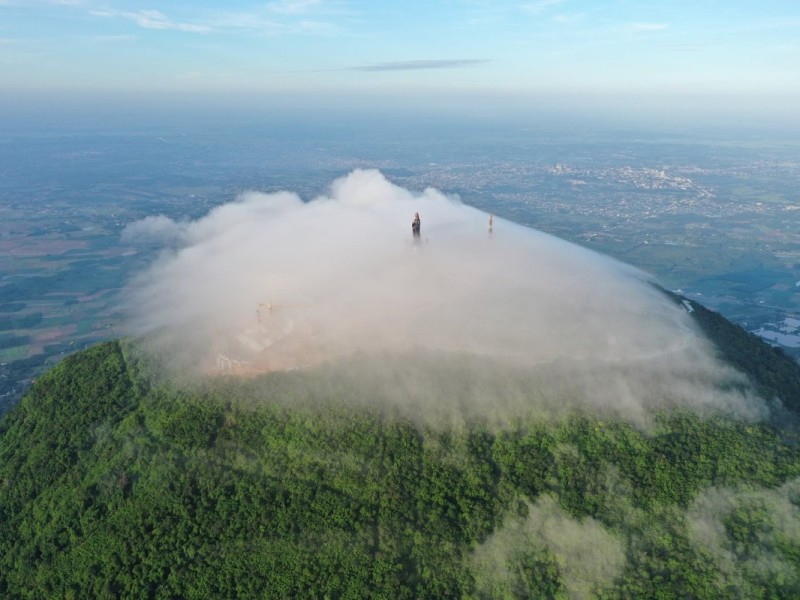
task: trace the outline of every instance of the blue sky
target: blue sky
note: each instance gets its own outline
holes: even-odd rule
[[[800,3],[796,0],[536,0],[504,1],[459,0],[395,1],[329,0],[222,1],[186,0],[138,2],[123,0],[0,0],[0,89],[13,92],[215,93],[319,97],[360,94],[415,98],[462,94],[484,97],[662,95],[732,97],[769,97],[790,103],[800,98]]]

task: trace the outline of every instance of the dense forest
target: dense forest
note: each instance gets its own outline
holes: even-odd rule
[[[685,409],[659,413],[649,428],[572,411],[553,418],[530,418],[498,429],[479,422],[440,427],[350,402],[343,386],[315,385],[313,372],[272,373],[253,378],[215,378],[190,387],[154,377],[126,341],[102,344],[66,358],[37,381],[20,404],[0,421],[0,596],[12,598],[716,598],[800,598],[800,454],[791,420],[752,423],[724,414],[696,414]],[[763,395],[781,399],[789,417],[798,409],[799,366],[697,304],[694,315],[731,363],[744,369]]]

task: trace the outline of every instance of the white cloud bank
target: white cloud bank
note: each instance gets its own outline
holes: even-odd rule
[[[129,242],[161,236],[172,247],[134,281],[127,303],[132,334],[149,334],[202,370],[214,372],[216,355],[273,368],[301,366],[345,356],[350,367],[362,360],[355,357],[448,355],[508,366],[526,377],[513,381],[466,369],[466,376],[423,374],[427,386],[409,383],[421,374],[391,361],[365,368],[377,387],[385,376],[384,395],[411,411],[458,410],[528,412],[562,406],[610,411],[641,422],[650,409],[677,404],[730,410],[757,417],[763,409],[759,403],[737,391],[720,392],[720,385],[737,379],[735,373],[717,363],[684,310],[667,299],[637,270],[551,236],[494,217],[493,234],[488,233],[488,215],[431,189],[416,194],[389,183],[379,172],[358,170],[333,182],[328,194],[305,203],[295,193],[248,193],[193,222],[179,223],[157,216],[127,226],[122,238]],[[416,211],[422,218],[422,240],[414,242],[410,225]]]

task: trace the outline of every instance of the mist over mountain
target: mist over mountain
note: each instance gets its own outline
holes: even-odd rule
[[[376,171],[357,171],[333,183],[328,195],[305,202],[292,193],[247,194],[193,222],[151,216],[124,229],[127,243],[161,244],[162,254],[136,278],[126,302],[132,336],[72,355],[45,374],[0,424],[0,593],[7,597],[532,598],[793,597],[800,593],[800,451],[797,444],[800,368],[795,361],[695,302],[660,289],[636,269],[535,231],[481,213],[433,190],[415,194],[391,184]],[[420,237],[410,227],[416,212],[421,216]]]
[[[0,0],[0,598],[290,599],[800,599],[800,80],[797,75],[798,2],[602,2],[563,0],[379,3],[360,0],[255,0],[140,3],[96,0]]]
[[[574,406],[643,424],[651,411],[668,406],[726,410],[752,419],[767,414],[763,401],[750,392],[742,376],[718,361],[682,305],[670,301],[639,271],[581,247],[489,215],[430,188],[418,194],[392,184],[380,172],[358,170],[331,183],[329,193],[306,202],[290,192],[267,194],[250,192],[194,221],[175,221],[159,215],[130,224],[122,233],[127,244],[162,242],[165,252],[137,278],[126,300],[131,333],[147,336],[154,351],[177,373],[202,377],[233,365],[251,373],[304,367],[360,353],[371,358],[367,365],[357,359],[338,361],[336,368],[356,380],[371,381],[379,391],[374,400],[418,420],[456,414],[502,421]],[[432,371],[430,363],[439,353],[478,367]],[[410,223],[415,214],[421,217],[421,236],[413,237]]]

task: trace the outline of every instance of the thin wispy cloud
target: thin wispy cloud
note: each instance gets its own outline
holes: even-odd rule
[[[309,10],[321,4],[321,0],[281,0],[272,2],[267,5],[270,11],[281,14],[303,14],[309,12]]]
[[[777,18],[754,19],[747,23],[729,30],[735,33],[744,33],[756,31],[785,30],[800,29],[800,17],[788,16]]]
[[[271,36],[296,32],[302,26],[295,23],[287,23],[260,12],[225,12],[214,15],[214,31],[237,34],[242,33],[253,33]]]
[[[138,39],[137,36],[128,34],[122,34],[120,35],[101,35],[93,36],[87,39],[92,42],[97,43],[115,43],[134,40]]]
[[[193,33],[208,33],[212,31],[211,27],[207,25],[174,21],[161,12],[157,10],[121,11],[101,10],[88,10],[89,13],[94,16],[108,18],[123,18],[133,22],[140,27],[147,29],[162,30],[172,30]]]
[[[485,59],[435,59],[431,60],[419,60],[388,62],[365,65],[353,67],[347,70],[372,72],[393,71],[426,70],[433,69],[448,69],[474,66],[491,62]]]
[[[666,30],[670,27],[669,23],[640,22],[627,24],[621,27],[620,30],[627,33],[657,32]]]
[[[93,0],[0,0],[0,6],[30,7],[33,6],[54,6],[77,7],[82,7],[92,4]]]
[[[653,46],[655,49],[675,52],[700,52],[713,44],[707,43],[697,43],[693,44],[660,44]]]
[[[581,21],[586,17],[586,13],[576,13],[572,14],[558,14],[553,17],[553,21],[563,24],[568,24],[575,23]]]
[[[215,32],[232,34],[243,33],[252,33],[270,36],[298,34],[328,34],[339,31],[338,25],[334,22],[311,19],[289,19],[271,18],[263,14],[242,12],[216,15],[213,28]]]
[[[373,73],[375,89],[393,85],[396,77],[430,77],[439,72],[456,95],[479,89],[507,98],[512,88],[532,93],[550,89],[554,94],[569,89],[604,91],[611,86],[623,94],[643,84],[662,91],[694,88],[700,80],[704,89],[724,94],[758,88],[783,95],[800,89],[796,66],[800,12],[778,7],[750,7],[740,0],[735,8],[715,13],[713,30],[709,32],[707,10],[687,10],[692,2],[681,0],[667,11],[644,9],[626,1],[600,3],[590,0],[449,1],[417,4],[411,12],[353,0],[239,0],[235,2],[135,2],[131,0],[0,0],[0,58],[7,64],[28,65],[0,73],[3,88],[28,86],[37,79],[43,87],[61,87],[63,75],[78,65],[83,75],[70,85],[106,86],[122,77],[132,86],[144,86],[170,86],[176,80],[157,64],[170,54],[170,64],[182,72],[217,70],[243,90],[260,90],[264,84],[258,73],[331,73],[328,77],[277,78],[273,85],[293,92],[303,89],[315,98],[322,89],[347,91],[351,81],[334,73]],[[141,68],[122,74],[100,53],[88,56],[82,44],[99,45],[106,41],[129,64],[141,64]],[[653,77],[649,69],[653,59],[669,57],[664,77]],[[702,76],[711,67],[728,72],[730,77]],[[193,43],[191,51],[173,52],[175,43]],[[637,46],[639,61],[628,61],[631,46]],[[547,69],[530,70],[547,56]],[[486,61],[468,57],[473,53],[496,64],[482,67]],[[405,50],[412,35],[415,52]],[[757,64],[770,64],[770,69],[757,69]],[[145,43],[152,52],[139,51]]]
[[[322,34],[336,32],[340,29],[337,26],[329,22],[312,20],[304,20],[287,29],[287,33],[312,34]]]
[[[166,30],[204,34],[214,33],[219,34],[233,34],[252,33],[270,36],[292,34],[328,34],[338,30],[337,26],[330,22],[307,18],[301,18],[313,4],[319,4],[318,0],[294,0],[290,2],[280,2],[280,8],[250,12],[221,12],[214,14],[207,14],[203,20],[191,22],[174,19],[157,10],[122,11],[112,10],[88,10],[90,15],[106,18],[126,19],[145,29]]]
[[[532,3],[527,3],[520,6],[521,9],[525,12],[532,15],[537,15],[550,8],[563,4],[565,0],[542,0]]]

